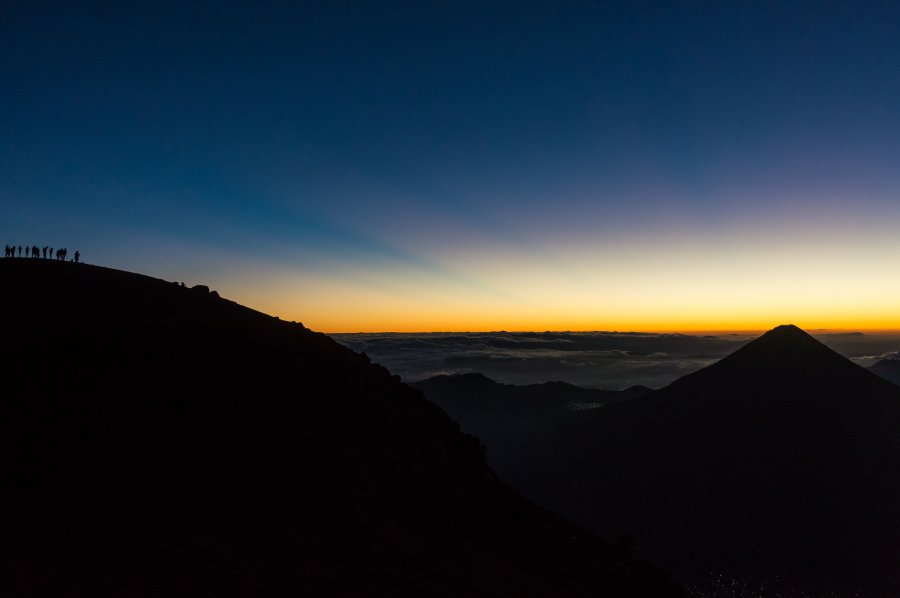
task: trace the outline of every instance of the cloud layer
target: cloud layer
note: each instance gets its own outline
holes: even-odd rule
[[[707,336],[631,333],[511,333],[494,333],[358,334],[332,335],[339,341],[358,351],[366,352],[373,359],[408,381],[416,381],[440,374],[479,372],[503,383],[522,384],[560,380],[587,387],[617,389],[639,384],[655,387],[663,386],[680,376],[705,366],[731,352],[750,338],[741,335]]]
[[[638,384],[656,388],[665,386],[679,377],[702,368],[731,353],[754,337],[746,334],[700,335],[601,332],[574,333],[568,332],[533,332],[523,333],[493,332],[495,333],[333,334],[333,338],[355,350],[367,353],[370,357],[407,381],[413,382],[440,374],[479,372],[502,383],[525,384],[559,380],[590,388],[621,389]],[[823,342],[861,365],[868,365],[880,356],[900,347],[900,338],[896,335],[831,334],[824,332],[816,335]]]

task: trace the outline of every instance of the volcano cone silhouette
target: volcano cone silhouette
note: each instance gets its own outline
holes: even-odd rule
[[[665,388],[625,403],[586,413],[561,434],[556,445],[543,448],[555,458],[536,459],[539,468],[510,482],[591,528],[609,533],[625,529],[656,558],[689,575],[718,570],[755,579],[780,580],[785,588],[879,595],[900,595],[900,389],[838,355],[793,325],[775,328],[719,362],[680,379]]]

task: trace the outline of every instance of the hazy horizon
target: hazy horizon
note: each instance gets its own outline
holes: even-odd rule
[[[562,381],[585,387],[615,390],[637,385],[659,388],[717,361],[757,337],[760,333],[681,334],[633,332],[469,332],[330,334],[332,338],[357,351],[362,352],[408,382],[416,382],[441,374],[480,373],[498,382],[518,385]],[[900,351],[900,332],[879,333],[807,331],[817,339],[859,365],[867,367]]]
[[[450,329],[392,330],[316,330],[329,335],[413,335],[473,333],[593,333],[616,334],[672,334],[695,335],[760,335],[780,325],[792,324],[811,334],[830,334],[851,335],[855,334],[886,335],[900,334],[900,328],[807,328],[788,321],[764,328],[752,329],[709,328],[703,329],[656,328],[652,329],[543,329],[537,328],[515,329],[486,328],[482,329],[472,328]]]

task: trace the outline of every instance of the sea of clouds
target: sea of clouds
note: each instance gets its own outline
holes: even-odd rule
[[[680,377],[706,366],[728,355],[756,336],[744,334],[699,335],[607,332],[490,332],[486,333],[388,333],[334,334],[330,336],[356,351],[367,353],[372,360],[383,365],[406,381],[413,382],[441,374],[479,372],[499,382],[514,384],[526,384],[560,380],[590,388],[621,389],[638,384],[658,389]],[[900,335],[873,335],[858,333],[832,333],[823,331],[813,334],[830,347],[866,367],[900,349]]]

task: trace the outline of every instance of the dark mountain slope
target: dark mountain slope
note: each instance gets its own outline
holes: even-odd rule
[[[521,467],[509,481],[529,494],[591,528],[607,533],[623,530],[633,534],[648,553],[689,575],[718,570],[768,583],[768,587],[797,588],[819,595],[828,590],[847,595],[900,595],[900,389],[838,355],[794,326],[780,326],[719,362],[648,395],[602,409],[588,411],[561,428],[540,454],[522,455],[533,467]]]
[[[484,462],[482,447],[418,392],[327,337],[234,304],[198,287],[188,289],[139,275],[72,263],[10,259],[0,262],[0,359],[3,381],[0,403],[0,468],[7,507],[0,516],[2,584],[6,595],[129,596],[190,595],[421,596],[635,596],[680,595],[665,579],[555,515],[528,502],[497,480]]]

